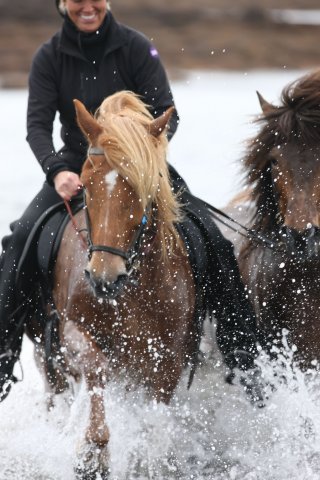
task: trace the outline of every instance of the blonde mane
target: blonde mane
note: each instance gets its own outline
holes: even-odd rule
[[[182,220],[181,207],[177,198],[173,192],[169,177],[168,167],[166,157],[168,141],[163,133],[157,138],[149,133],[150,125],[154,119],[143,102],[132,92],[122,91],[105,99],[97,111],[95,116],[97,121],[104,128],[104,133],[99,136],[99,145],[103,147],[109,165],[118,171],[121,176],[132,186],[141,202],[144,209],[153,204],[156,208],[157,231],[161,242],[163,260],[172,253],[173,249],[178,244],[178,235],[174,224]]]

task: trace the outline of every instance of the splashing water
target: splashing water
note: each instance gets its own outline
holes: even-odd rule
[[[316,370],[303,373],[294,364],[292,351],[288,346],[284,337],[284,347],[272,365],[262,353],[258,361],[268,388],[268,399],[264,408],[258,409],[250,404],[241,386],[227,384],[224,380],[225,372],[219,359],[207,352],[190,391],[186,388],[188,377],[187,373],[181,381],[174,398],[169,406],[154,403],[146,399],[142,391],[126,393],[124,384],[111,383],[106,390],[106,412],[111,434],[110,447],[112,480],[178,479],[245,480],[303,479],[318,480],[320,472],[320,404],[319,374]],[[66,397],[57,399],[55,408],[48,413],[41,379],[32,359],[32,345],[26,340],[24,344],[22,361],[26,371],[25,380],[14,387],[9,397],[0,405],[0,479],[50,480],[73,479],[77,450],[80,446],[88,415],[86,388],[81,384],[72,405]]]
[[[155,405],[145,399],[143,392],[125,393],[124,385],[110,384],[106,394],[106,413],[111,434],[110,441],[112,480],[174,480],[318,480],[320,476],[320,463],[319,374],[315,371],[303,373],[292,363],[293,352],[285,346],[276,363],[271,366],[263,354],[259,360],[265,379],[275,386],[269,389],[269,398],[264,409],[253,408],[240,385],[231,386],[224,381],[225,372],[216,355],[207,354],[190,390],[186,389],[187,373],[181,382],[170,406]],[[238,172],[236,163],[243,139],[252,137],[252,126],[247,119],[257,112],[255,90],[261,90],[269,100],[276,98],[283,85],[296,78],[302,72],[264,72],[226,74],[222,72],[197,75],[174,85],[175,96],[180,115],[184,120],[179,128],[179,136],[171,144],[170,159],[195,194],[218,206],[224,205],[238,187]],[[88,415],[86,389],[81,385],[70,408],[68,398],[58,398],[54,410],[47,412],[43,383],[33,361],[31,343],[25,340],[22,358],[25,375],[24,381],[14,386],[9,396],[0,406],[0,480],[74,480],[73,469]],[[8,162],[1,183],[0,196],[2,205],[7,205],[0,218],[1,237],[7,232],[9,223],[19,216],[44,179],[25,143],[25,117],[16,113],[26,111],[27,92],[4,91],[0,94],[1,104],[6,113],[1,124],[3,158],[11,158],[14,144],[15,162]],[[204,119],[197,135],[197,142],[190,142],[190,133],[195,130],[195,117]],[[233,104],[233,115],[224,107]],[[202,161],[195,168],[195,157]],[[215,105],[214,111],[207,105]]]

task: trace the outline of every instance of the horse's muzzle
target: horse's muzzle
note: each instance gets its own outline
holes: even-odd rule
[[[117,279],[113,282],[108,282],[103,279],[92,274],[89,270],[85,270],[85,275],[88,280],[90,285],[93,290],[94,294],[97,298],[103,298],[101,299],[111,300],[116,298],[122,293],[124,288],[128,282],[129,278],[128,274],[120,274]]]
[[[320,228],[315,226],[309,228],[302,232],[298,232],[297,230],[284,226],[281,231],[281,237],[282,241],[286,248],[288,254],[300,261],[300,262],[309,261],[320,256]]]

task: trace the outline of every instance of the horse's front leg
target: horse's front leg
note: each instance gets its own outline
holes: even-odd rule
[[[109,431],[105,421],[104,391],[107,377],[106,366],[106,357],[96,348],[92,348],[92,352],[85,368],[89,367],[85,373],[85,377],[90,397],[90,416],[89,425],[86,432],[86,440],[101,446],[103,446],[107,444],[109,440]]]
[[[93,341],[89,341],[83,357],[83,366],[84,376],[87,386],[90,399],[90,405],[89,422],[85,434],[85,438],[79,453],[79,463],[76,470],[79,478],[97,478],[93,475],[99,474],[102,479],[108,478],[109,472],[109,457],[108,446],[110,435],[109,430],[106,424],[104,400],[104,393],[107,380],[107,358]]]

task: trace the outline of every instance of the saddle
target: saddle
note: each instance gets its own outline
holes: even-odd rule
[[[70,217],[63,203],[62,208],[59,209],[46,219],[40,234],[37,247],[37,257],[39,272],[42,279],[50,290],[51,291],[53,286],[52,283],[52,276],[54,267],[63,233],[67,224],[70,220]],[[71,203],[71,210],[73,215],[74,215],[83,208],[83,204],[82,200],[78,199]]]
[[[54,264],[64,229],[69,220],[69,218],[65,207],[64,202],[59,202],[48,209],[41,215],[33,227],[29,235],[18,264],[16,276],[16,282],[17,291],[25,290],[19,288],[26,271],[33,282],[40,278],[40,282],[44,281],[47,287],[52,287],[51,281]],[[78,199],[72,203],[72,210],[73,214],[77,213],[82,207],[81,203]]]

